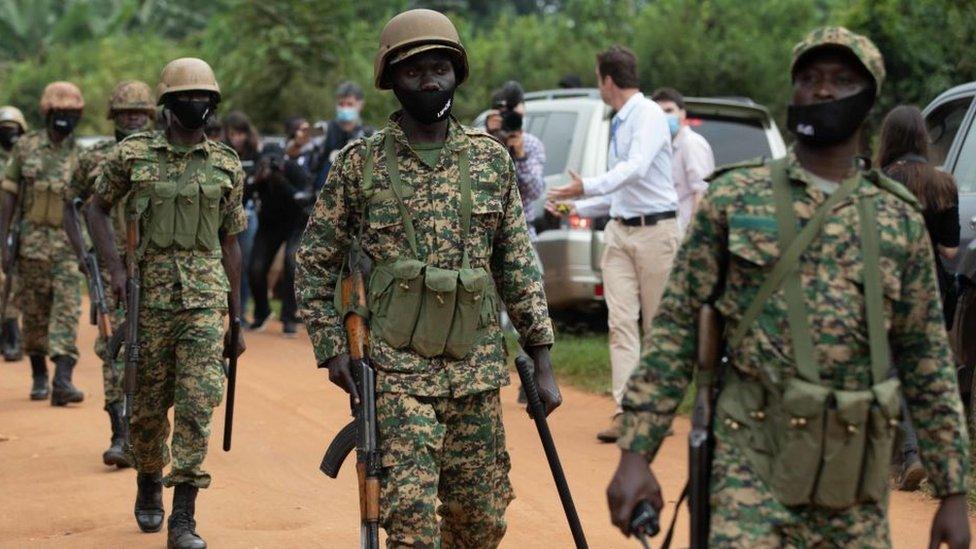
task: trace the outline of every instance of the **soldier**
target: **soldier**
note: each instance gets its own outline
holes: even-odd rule
[[[14,148],[2,182],[3,202],[0,216],[0,241],[6,242],[15,207],[22,209],[18,275],[32,283],[19,286],[18,301],[24,315],[24,348],[30,358],[33,380],[31,398],[37,400],[47,399],[47,355],[56,365],[50,404],[57,406],[81,402],[85,395],[72,384],[72,372],[78,357],[76,338],[80,307],[80,274],[70,246],[62,229],[62,193],[76,167],[78,152],[72,133],[83,112],[84,101],[80,90],[71,82],[53,82],[45,88],[40,101],[40,109],[46,123],[45,129],[30,132],[18,141]],[[5,247],[3,256],[4,271],[8,273],[16,260]]]
[[[710,545],[721,547],[890,547],[886,510],[890,458],[899,416],[899,392],[905,395],[933,490],[941,502],[931,530],[932,546],[969,547],[966,501],[969,444],[935,281],[931,247],[917,203],[904,187],[856,163],[859,130],[880,91],[885,72],[882,57],[870,40],[838,26],[816,29],[794,48],[791,71],[793,86],[788,125],[798,140],[785,160],[727,168],[716,173],[679,255],[651,334],[652,347],[629,382],[626,397],[621,460],[607,492],[613,523],[626,533],[628,519],[636,503],[645,498],[660,510],[661,490],[649,467],[693,374],[696,314],[704,303],[713,303],[725,318],[727,366],[713,421],[715,442],[711,476]],[[891,353],[898,377],[888,378]]]
[[[7,362],[19,361],[23,356],[19,325],[20,313],[11,297],[16,294],[16,276],[11,282],[11,289],[6,309],[0,330],[0,351]],[[28,126],[21,111],[14,106],[2,106],[0,110],[0,174],[3,173],[10,158],[10,154],[16,141],[28,130]],[[42,398],[39,393],[39,399],[46,398],[46,394]],[[44,392],[46,393],[47,388],[45,383]]]
[[[131,447],[138,473],[135,518],[142,532],[158,532],[163,520],[162,486],[174,487],[172,512],[168,522],[168,548],[195,549],[207,546],[195,530],[195,501],[199,489],[209,487],[212,476],[202,468],[210,434],[212,410],[222,401],[223,385],[222,357],[230,346],[229,337],[223,335],[225,312],[235,321],[239,314],[240,252],[236,236],[246,224],[242,208],[243,174],[238,156],[226,145],[205,139],[204,124],[220,102],[220,91],[210,65],[198,58],[180,58],[164,66],[156,93],[167,123],[165,132],[142,132],[123,140],[102,164],[89,213],[99,257],[106,258],[116,299],[125,302],[126,275],[111,228],[110,213],[114,205],[124,202],[128,224],[137,224],[140,237],[136,254],[142,290],[138,315],[140,352],[130,427]],[[172,451],[173,465],[165,479],[161,473],[170,458],[168,408],[174,407]],[[243,353],[243,338],[237,344]]]
[[[535,358],[535,375],[549,412],[562,402],[551,370],[549,348],[554,339],[540,276],[534,261],[513,168],[506,149],[484,132],[461,126],[450,114],[455,90],[468,76],[467,56],[451,20],[436,11],[417,9],[398,14],[383,29],[373,71],[377,89],[392,89],[403,109],[393,114],[381,132],[349,144],[337,156],[298,251],[300,299],[319,367],[328,367],[330,380],[358,399],[350,373],[342,313],[334,306],[334,290],[346,254],[354,242],[375,262],[368,288],[372,335],[370,354],[377,370],[376,409],[382,455],[381,520],[390,547],[496,547],[505,533],[504,511],[513,497],[508,475],[510,464],[504,441],[499,388],[509,383],[505,345],[498,319],[496,295],[500,296],[522,338],[521,344]]]
[[[83,259],[88,250],[80,226],[80,220],[74,204],[76,198],[86,203],[93,192],[94,185],[102,164],[115,149],[120,141],[128,136],[148,129],[155,114],[155,108],[151,90],[147,84],[137,81],[124,81],[117,85],[109,101],[108,118],[114,121],[116,139],[101,141],[80,155],[77,167],[64,194],[63,225],[79,261],[79,269],[87,275],[91,276]],[[109,448],[103,454],[103,463],[121,468],[131,466],[131,459],[125,452],[124,445],[127,438],[127,427],[123,414],[123,361],[121,356],[110,358],[105,353],[107,341],[100,337],[95,342],[95,352],[103,361],[103,384],[105,396],[105,409],[109,416],[112,434]],[[116,302],[110,291],[106,296],[107,304],[111,313],[111,325],[118,329],[124,321],[124,304]],[[115,208],[117,249],[124,249],[124,212],[120,206]],[[100,264],[103,280],[109,280],[110,276],[104,260]]]

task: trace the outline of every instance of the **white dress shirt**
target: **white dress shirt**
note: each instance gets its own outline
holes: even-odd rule
[[[683,125],[679,130],[672,143],[673,152],[672,163],[673,175],[672,179],[679,199],[678,216],[678,223],[683,231],[687,228],[692,216],[694,204],[694,194],[703,193],[707,190],[708,185],[705,179],[716,169],[712,149],[705,138],[688,127]]]
[[[661,212],[676,211],[678,204],[678,197],[672,180],[670,131],[663,110],[654,102],[639,92],[630,97],[611,122],[611,136],[608,158],[609,170],[602,175],[583,179],[584,199],[574,202],[579,216],[594,217],[606,215],[616,218],[632,218]]]

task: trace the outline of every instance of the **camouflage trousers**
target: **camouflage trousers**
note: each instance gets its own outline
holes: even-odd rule
[[[498,389],[460,398],[422,397],[403,394],[381,393],[377,395],[377,417],[382,454],[383,475],[381,487],[381,523],[387,534],[387,547],[392,548],[496,548],[506,532],[505,511],[514,496],[509,479],[510,459],[506,449],[501,407]]]
[[[224,387],[223,358],[223,323],[224,311],[215,309],[189,309],[173,311],[143,308],[139,315],[140,352],[130,428],[131,449],[139,472],[149,473],[161,471],[170,461],[168,409],[175,408],[171,449],[173,466],[163,481],[166,486],[188,483],[201,488],[208,488],[212,476],[201,468],[207,452],[213,410],[221,401]]]
[[[106,356],[107,348],[107,340],[101,337],[97,337],[94,348],[96,355],[102,359],[103,386],[106,410],[112,403],[121,403],[124,399],[123,375],[124,369],[124,348],[119,350],[118,356],[111,360]],[[125,319],[125,309],[117,303],[113,293],[106,288],[106,300],[110,315],[112,330],[120,330]],[[106,270],[102,269],[102,276],[104,281],[111,280]]]
[[[886,503],[857,505],[843,510],[831,510],[807,507],[786,507],[774,499],[770,491],[753,471],[743,453],[731,443],[723,425],[716,425],[716,444],[711,481],[711,515],[709,547],[792,548],[831,548],[836,547],[869,548],[887,548],[891,546],[886,515]]]
[[[67,356],[77,359],[78,353],[76,342],[81,305],[80,287],[82,278],[77,261],[69,256],[57,261],[50,261],[21,258],[17,266],[21,282],[18,289],[18,303],[23,314],[23,331],[24,351],[26,355]]]

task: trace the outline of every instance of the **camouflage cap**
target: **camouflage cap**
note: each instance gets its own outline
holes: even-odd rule
[[[791,67],[791,75],[795,73],[799,60],[812,51],[825,47],[835,47],[845,49],[853,54],[874,79],[876,95],[880,95],[880,91],[885,77],[885,70],[883,56],[873,42],[866,36],[854,33],[846,28],[838,26],[816,28],[812,31],[800,42],[794,46]]]
[[[149,85],[143,82],[131,80],[133,81],[122,81],[116,86],[109,101],[108,108],[108,118],[112,118],[116,111],[125,110],[143,111],[151,114],[155,114],[155,102],[153,97],[153,93]]]
[[[0,107],[0,124],[7,123],[12,123],[18,125],[23,133],[29,129],[27,123],[22,113],[18,108],[9,105]]]

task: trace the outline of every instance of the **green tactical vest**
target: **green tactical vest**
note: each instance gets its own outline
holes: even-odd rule
[[[67,171],[58,169],[59,156],[46,155],[42,158],[40,166],[30,165],[25,165],[22,174],[31,184],[32,199],[30,208],[25,212],[25,218],[30,222],[36,225],[61,228],[62,224],[64,202],[63,193],[75,165],[77,156],[77,149],[73,147],[65,161],[68,165]]]
[[[470,266],[468,249],[464,247],[461,270],[444,269],[430,265],[420,258],[411,211],[407,210],[396,155],[394,138],[386,135],[384,155],[391,188],[396,198],[411,255],[390,260],[374,265],[367,287],[367,305],[372,333],[397,350],[409,348],[425,358],[444,357],[457,360],[467,357],[495,315],[497,307],[491,275],[485,268]],[[469,151],[465,149],[459,156],[461,203],[461,233],[463,241],[469,232],[473,205],[472,200]],[[367,195],[372,188],[373,169],[372,146],[367,139],[362,186]],[[365,209],[359,236],[354,246],[361,242],[366,216]],[[336,300],[339,311],[339,288],[337,284]]]
[[[142,251],[150,244],[159,249],[175,248],[185,250],[216,251],[220,249],[219,229],[220,223],[220,205],[223,193],[233,185],[228,175],[220,170],[215,170],[210,155],[203,157],[194,153],[178,179],[169,179],[167,175],[168,151],[160,148],[154,165],[139,169],[138,163],[146,160],[138,160],[133,172],[135,214],[142,217],[140,246]],[[148,178],[142,182],[137,178]]]
[[[890,375],[890,353],[884,321],[883,291],[879,266],[880,249],[874,197],[860,197],[857,206],[861,229],[865,302],[870,346],[872,387],[857,391],[837,390],[821,385],[798,268],[799,258],[818,232],[830,210],[853,192],[859,177],[852,177],[828,198],[798,235],[785,160],[770,163],[781,256],[727,342],[735,348],[754,323],[769,296],[783,286],[797,374],[780,389],[765,380],[746,380],[732,368],[726,369],[726,380],[717,403],[715,419],[729,434],[779,502],[787,506],[810,505],[839,510],[858,503],[883,501],[886,493],[890,462],[900,423],[900,381]]]

